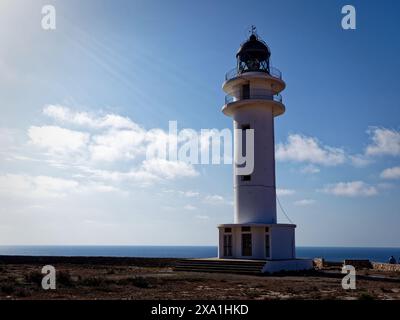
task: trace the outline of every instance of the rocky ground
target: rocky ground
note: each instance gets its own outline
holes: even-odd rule
[[[102,264],[98,262],[91,264],[81,262],[74,264],[57,262],[53,264],[57,271],[57,289],[46,291],[41,288],[41,281],[43,276],[40,272],[42,265],[38,263],[24,263],[20,261],[12,263],[5,262],[0,260],[0,299],[157,299],[292,299],[400,299],[400,274],[374,272],[370,270],[358,271],[357,290],[343,290],[341,284],[341,276],[336,270],[331,270],[329,274],[314,272],[307,274],[284,275],[278,276],[255,276],[228,274],[181,272],[174,272],[172,268],[173,260],[155,264],[155,260],[133,264],[125,263]],[[385,277],[383,279],[373,277]]]

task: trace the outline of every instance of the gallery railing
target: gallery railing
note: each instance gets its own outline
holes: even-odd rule
[[[270,100],[282,103],[282,96],[279,94],[271,94],[264,92],[252,92],[246,97],[236,97],[232,94],[229,94],[225,96],[225,104],[226,104],[241,100],[251,99]]]
[[[280,70],[272,66],[269,67],[269,72],[265,71],[260,71],[260,72],[266,73],[273,77],[280,79],[282,79],[282,74]],[[248,71],[243,72],[239,71],[238,71],[237,67],[236,67],[232,69],[225,74],[225,79],[226,81],[236,77],[239,75],[244,73]]]

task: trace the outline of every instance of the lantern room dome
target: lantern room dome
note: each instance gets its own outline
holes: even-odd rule
[[[247,41],[242,44],[239,49],[236,55],[237,59],[238,58],[242,56],[250,55],[259,57],[261,60],[268,59],[271,55],[270,51],[268,47],[263,41],[258,39],[256,35],[252,34]]]
[[[237,61],[237,72],[238,74],[252,71],[269,73],[270,70],[269,61],[271,54],[269,47],[253,33],[250,35],[249,39],[242,44],[239,49],[236,55]]]

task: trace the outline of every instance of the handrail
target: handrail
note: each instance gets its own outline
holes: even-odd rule
[[[235,67],[227,72],[225,75],[225,81],[232,79],[240,75],[240,74],[244,74],[246,72],[239,72],[237,68]],[[269,72],[265,71],[259,71],[265,73],[266,73],[273,77],[280,79],[282,79],[282,72],[278,69],[272,66],[269,67]]]
[[[255,92],[254,94],[254,92],[250,94],[248,98],[238,98],[231,94],[226,95],[225,98],[225,104],[231,103],[236,101],[243,100],[253,99],[266,100],[276,101],[277,102],[282,103],[282,96],[279,94],[269,94],[265,92],[259,93]]]

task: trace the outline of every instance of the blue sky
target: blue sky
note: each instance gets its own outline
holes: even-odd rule
[[[352,1],[357,13],[357,30],[341,29],[341,9],[348,1],[194,1],[76,1],[5,1],[0,4],[0,88],[1,106],[0,129],[0,244],[156,244],[216,245],[217,224],[233,221],[231,165],[183,165],[178,167],[163,163],[145,163],[139,154],[146,143],[155,143],[168,129],[168,121],[177,120],[179,129],[232,128],[231,120],[220,112],[225,97],[221,88],[225,72],[234,67],[236,50],[245,39],[249,25],[256,25],[259,34],[271,48],[273,65],[281,70],[287,87],[282,94],[287,112],[275,121],[277,153],[277,183],[279,198],[289,216],[297,225],[297,245],[378,246],[400,246],[399,229],[400,135],[399,126],[400,50],[398,13],[400,5],[397,1]],[[41,27],[41,9],[44,4],[54,4],[57,15],[57,29],[45,32]],[[278,209],[279,221],[287,221]]]

